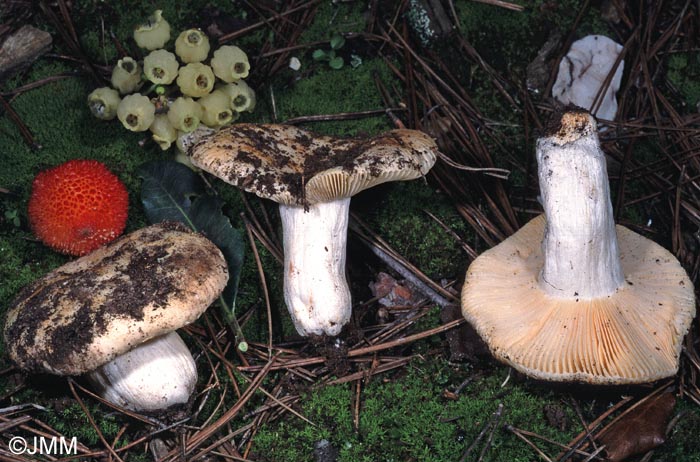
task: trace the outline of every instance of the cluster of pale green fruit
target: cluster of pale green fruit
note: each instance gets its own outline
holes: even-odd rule
[[[229,124],[237,119],[242,111],[253,111],[256,101],[254,91],[243,81],[249,75],[250,65],[246,53],[236,46],[224,45],[215,50],[206,65],[210,50],[209,38],[199,29],[184,30],[176,39],[174,53],[163,48],[170,39],[170,25],[162,16],[162,10],[157,10],[145,23],[138,26],[134,31],[134,39],[139,47],[150,52],[141,63],[128,56],[120,59],[112,72],[111,81],[112,87],[97,88],[88,95],[88,106],[95,117],[105,120],[119,119],[126,129],[136,132],[151,131],[153,140],[165,151],[175,142],[182,149],[178,140],[202,126],[216,128]],[[139,91],[149,82],[144,92]]]

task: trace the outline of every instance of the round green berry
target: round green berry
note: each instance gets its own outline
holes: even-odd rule
[[[190,63],[185,66],[180,68],[179,74],[177,78],[177,84],[184,95],[194,97],[201,97],[211,92],[215,82],[215,78],[210,66],[200,63]]]
[[[215,75],[220,79],[228,83],[240,80],[245,78],[249,75],[250,65],[246,53],[238,47],[226,45],[219,48],[214,52],[211,64]]]
[[[111,77],[111,85],[115,88],[122,94],[127,94],[136,91],[141,85],[141,66],[133,58],[125,57],[118,61],[116,66],[113,69]]]
[[[176,40],[175,45],[175,52],[184,63],[194,63],[203,61],[207,58],[210,48],[209,39],[200,29],[189,29],[181,33]]]
[[[123,98],[117,109],[117,115],[124,127],[131,131],[140,132],[148,130],[150,126],[153,122],[155,117],[155,106],[147,96],[136,93]]]
[[[145,23],[141,24],[135,28],[133,36],[137,44],[140,48],[144,48],[150,51],[161,48],[170,40],[170,25],[162,16],[162,10],[156,10],[147,20]]]
[[[167,85],[173,82],[177,76],[178,72],[179,64],[174,54],[164,49],[151,51],[144,59],[144,73],[146,77],[150,82],[161,85]]]
[[[102,87],[96,89],[89,94],[87,100],[90,111],[96,118],[104,120],[113,120],[117,115],[117,108],[121,100],[119,94],[115,89],[107,87]]]
[[[172,126],[180,131],[187,132],[193,131],[199,126],[202,116],[202,109],[200,105],[190,97],[178,97],[174,102],[169,105],[167,116]]]

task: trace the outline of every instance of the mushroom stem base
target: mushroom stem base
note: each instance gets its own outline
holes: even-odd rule
[[[194,389],[197,379],[196,366],[187,346],[175,331],[150,340],[119,356],[95,370],[85,375],[104,399],[127,409],[139,411],[156,411],[163,410],[174,405],[187,403]]]
[[[284,275],[284,294],[286,303],[297,331],[302,335],[325,335],[334,336],[339,334],[343,325],[348,322],[351,312],[351,295],[345,276],[346,248],[350,198],[311,205],[307,207],[280,205],[285,258]]]

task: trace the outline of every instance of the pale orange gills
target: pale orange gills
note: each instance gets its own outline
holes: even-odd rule
[[[622,384],[650,382],[674,375],[678,368],[682,342],[695,314],[695,299],[693,286],[683,267],[671,253],[656,243],[614,222],[605,159],[598,138],[595,121],[588,112],[578,109],[569,109],[550,125],[545,137],[538,139],[537,150],[541,198],[545,214],[533,219],[513,235],[495,247],[482,253],[469,267],[462,293],[462,313],[484,340],[497,359],[532,377],[556,381],[577,381],[596,384]]]

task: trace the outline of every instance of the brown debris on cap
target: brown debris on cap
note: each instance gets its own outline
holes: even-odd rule
[[[147,227],[120,238],[85,256],[59,267],[21,290],[8,313],[4,330],[5,343],[10,357],[21,369],[37,372],[48,372],[61,375],[78,375],[94,369],[149,339],[175,330],[196,320],[222,291],[228,279],[228,271],[225,260],[218,248],[207,239],[179,224],[165,223]]]
[[[368,139],[346,139],[317,135],[294,126],[278,125],[234,124],[219,131],[196,144],[189,152],[193,164],[231,184],[256,195],[289,205],[308,205],[351,196],[363,190],[388,181],[415,179],[425,174],[435,164],[437,147],[432,139],[422,132],[413,130],[393,130]]]
[[[469,268],[462,294],[462,313],[486,342],[495,357],[527,375],[544,380],[575,381],[602,384],[645,383],[676,374],[682,341],[695,313],[695,303],[693,287],[685,271],[671,253],[654,242],[618,225],[617,234],[625,284],[610,296],[592,299],[568,299],[550,297],[539,288],[538,277],[543,261],[541,244],[545,228],[545,219],[543,215],[534,219],[505,241],[482,254]]]

